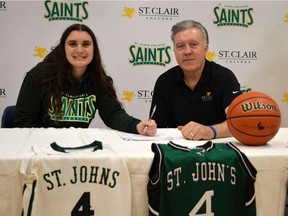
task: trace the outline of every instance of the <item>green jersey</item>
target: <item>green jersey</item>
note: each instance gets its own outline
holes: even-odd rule
[[[254,185],[257,171],[244,154],[236,147],[231,143],[219,143],[215,144],[210,141],[203,145],[191,149],[171,142],[167,144],[152,144],[152,150],[155,154],[149,174],[148,192],[149,212],[150,216],[158,215],[169,216],[256,216],[255,194]]]

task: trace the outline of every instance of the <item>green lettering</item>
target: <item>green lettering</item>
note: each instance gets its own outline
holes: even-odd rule
[[[80,15],[79,6],[83,4],[81,3],[75,3],[74,6],[76,6],[76,16],[78,19]]]
[[[73,5],[71,4],[69,5],[67,4],[64,5],[65,11],[64,15],[65,14],[64,16],[67,17],[69,15],[71,18],[73,15]],[[63,5],[62,3],[61,6]],[[70,6],[70,9],[69,7]]]
[[[236,23],[234,22],[239,23],[239,10],[234,11],[236,10],[231,10],[231,21],[229,22]]]
[[[214,12],[216,19],[213,23],[215,24],[219,23],[219,17],[217,12],[219,9],[219,7],[215,7],[214,10]]]
[[[151,50],[153,49],[146,48],[148,49],[148,59],[145,61],[149,61],[149,62],[153,60],[155,63],[157,59],[157,50],[155,49]]]
[[[51,16],[51,15],[49,7],[50,0],[46,0],[45,3],[45,7],[48,14],[43,17],[48,18]]]
[[[135,61],[138,62],[139,62],[139,60],[143,61],[144,60],[143,57],[143,53],[141,48],[139,47],[137,52]]]
[[[88,12],[86,8],[86,5],[89,3],[87,2],[83,2],[82,6],[83,4],[83,9],[85,16],[82,16],[82,19],[87,19],[88,17]]]
[[[168,45],[165,49],[166,57],[167,55],[167,60],[164,62],[167,64],[171,62],[171,58],[170,57],[169,50],[172,48],[169,46]]]
[[[222,23],[224,21],[226,24],[227,22],[227,18],[225,9],[222,9],[221,11],[220,18],[219,22]]]
[[[58,8],[57,2],[54,2],[52,8],[51,18],[52,16],[53,18],[56,14],[56,16],[60,16]]]
[[[133,50],[135,47],[135,45],[131,45],[133,46],[130,46],[129,50],[132,57],[132,60],[129,60],[130,64],[131,63],[135,62],[135,56],[133,52]]]
[[[250,21],[246,23],[249,25],[252,25],[253,23],[253,18],[251,13],[253,10],[253,8],[249,8],[248,11],[248,16],[250,19]]]

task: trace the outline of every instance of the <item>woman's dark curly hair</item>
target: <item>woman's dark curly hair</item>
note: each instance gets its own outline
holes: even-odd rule
[[[99,49],[97,41],[95,36],[92,30],[87,26],[83,24],[73,24],[66,29],[63,33],[59,44],[44,58],[43,62],[50,63],[56,66],[54,70],[46,71],[40,74],[35,74],[34,78],[47,86],[48,98],[50,99],[53,95],[54,101],[54,106],[50,100],[48,102],[49,106],[53,105],[57,116],[61,116],[61,109],[62,105],[61,100],[62,95],[61,94],[62,89],[65,82],[69,82],[72,83],[72,68],[66,57],[65,48],[65,43],[68,37],[72,31],[85,31],[91,36],[93,43],[94,48],[93,53],[93,57],[92,61],[88,65],[84,75],[87,80],[89,85],[96,87],[100,89],[111,96],[116,99],[116,94],[112,78],[107,75],[103,67]]]

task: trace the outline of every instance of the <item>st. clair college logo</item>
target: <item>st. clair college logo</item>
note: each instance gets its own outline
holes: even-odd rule
[[[246,5],[237,5],[239,6],[224,4],[220,4],[219,2],[218,6],[214,7],[214,15],[215,17],[213,22],[219,27],[226,26],[230,26],[245,27],[247,28],[253,24],[253,8],[251,8]]]
[[[179,13],[180,13],[178,8],[172,7],[159,7],[141,6],[135,9],[134,7],[126,7],[126,5],[123,9],[123,11],[122,16],[127,18],[129,19],[133,18],[134,15],[138,15],[138,17],[145,18],[146,20],[165,21],[169,21],[180,16]]]
[[[45,18],[49,20],[49,21],[60,20],[64,20],[77,21],[82,22],[88,18],[88,11],[87,9],[88,5],[88,1],[72,0],[68,0],[56,1],[46,0],[44,3],[46,12],[45,13]]]

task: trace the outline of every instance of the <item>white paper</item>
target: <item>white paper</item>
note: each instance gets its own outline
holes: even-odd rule
[[[164,140],[169,140],[173,139],[173,137],[168,135],[163,131],[159,130],[157,130],[157,132],[155,136],[146,136],[138,134],[129,133],[117,131],[117,134],[123,139],[127,141],[147,141]]]

